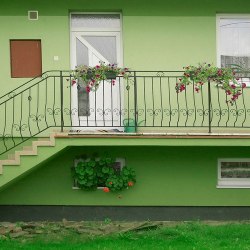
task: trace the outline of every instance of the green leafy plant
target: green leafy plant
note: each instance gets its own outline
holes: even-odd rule
[[[115,85],[116,81],[116,77],[119,76],[124,77],[126,80],[129,76],[128,68],[121,68],[116,66],[118,65],[114,64],[108,64],[108,65],[103,62],[100,62],[100,64],[93,67],[91,67],[84,65],[77,66],[72,72],[73,79],[72,80],[72,85],[76,84],[79,79],[83,79],[82,80],[86,87],[86,91],[88,92],[92,91],[96,91],[100,85],[104,80],[110,79],[112,85]]]
[[[236,73],[232,68],[220,68],[216,67],[211,64],[204,63],[197,66],[191,66],[184,67],[185,71],[183,75],[176,84],[176,89],[177,93],[181,92],[185,90],[187,85],[195,84],[194,89],[198,93],[199,93],[203,85],[209,81],[216,83],[218,87],[222,88],[229,97],[229,101],[232,105],[242,93],[242,89],[246,87],[246,83],[239,83],[237,78]]]
[[[113,158],[105,156],[107,157],[98,158],[94,157],[90,158],[85,157],[85,158],[78,162],[76,166],[72,167],[72,172],[73,178],[77,181],[78,187],[84,190],[95,190],[99,187],[104,187],[103,190],[105,192],[116,191],[120,191],[133,186],[136,181],[136,177],[134,169],[130,168],[131,167],[124,166],[121,171],[115,171],[114,167],[115,161]]]

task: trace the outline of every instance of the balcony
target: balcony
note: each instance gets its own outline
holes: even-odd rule
[[[250,88],[241,89],[242,94],[232,106],[228,101],[228,97],[223,90],[211,83],[203,86],[200,92],[196,93],[194,86],[190,85],[181,93],[176,93],[176,83],[183,72],[175,71],[133,71],[126,80],[118,76],[113,84],[111,80],[103,81],[99,88],[96,92],[87,93],[83,83],[79,83],[72,86],[72,77],[69,71],[50,71],[45,73],[40,77],[35,78],[10,92],[0,98],[0,114],[1,118],[0,129],[0,150],[2,154],[32,137],[39,136],[48,136],[49,131],[56,130],[72,135],[89,134],[147,135],[209,135],[216,136],[220,135],[249,136],[250,120]],[[249,83],[249,77],[240,77],[240,82]]]

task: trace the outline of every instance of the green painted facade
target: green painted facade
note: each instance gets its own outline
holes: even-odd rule
[[[217,189],[217,159],[223,157],[249,157],[249,147],[199,147],[195,146],[189,147],[147,146],[149,147],[135,146],[122,146],[84,147],[79,146],[77,147],[69,147],[55,157],[41,165],[37,169],[9,187],[1,192],[0,199],[0,204],[37,205],[92,205],[163,206],[250,206],[249,195],[249,189]],[[125,157],[127,165],[135,168],[137,176],[137,184],[132,188],[119,193],[105,193],[101,190],[93,191],[72,190],[72,181],[70,168],[75,157],[86,153],[91,154],[95,152],[100,154],[108,153],[115,157]],[[117,197],[121,194],[121,198]]]
[[[131,139],[125,138],[92,138],[56,139],[56,146],[51,148],[47,147],[39,148],[39,156],[22,156],[21,166],[5,166],[0,180],[2,185],[7,182],[0,194],[0,204],[37,205],[110,205],[147,206],[151,205],[160,206],[250,206],[249,197],[250,189],[217,188],[217,158],[250,158],[249,148],[250,144],[250,139],[155,139],[137,138]],[[119,193],[105,193],[100,190],[90,192],[72,189],[71,167],[75,158],[83,154],[92,154],[95,153],[102,155],[107,153],[114,157],[125,158],[127,165],[135,168],[137,176],[137,184],[132,188]]]
[[[217,158],[249,158],[250,139],[157,139],[117,139],[103,138],[81,139],[57,139],[57,145],[54,149],[48,148],[40,148],[38,156],[22,157],[22,163],[20,167],[4,167],[5,175],[0,177],[1,186],[7,184],[0,194],[0,204],[39,205],[82,205],[173,206],[250,206],[249,195],[249,189],[217,189]],[[245,0],[223,0],[219,1],[211,0],[191,0],[186,2],[182,0],[150,1],[135,0],[89,1],[84,0],[42,1],[31,0],[22,2],[16,0],[10,1],[2,0],[0,4],[0,38],[1,72],[0,76],[1,96],[30,79],[11,79],[10,74],[10,52],[9,43],[10,39],[41,39],[42,45],[42,63],[43,71],[53,70],[70,69],[70,34],[69,15],[73,12],[118,12],[122,14],[122,37],[124,65],[134,70],[182,70],[183,66],[205,61],[216,64],[216,14],[248,14],[250,9],[250,2]],[[122,198],[118,198],[119,193],[104,193],[100,190],[93,192],[87,192],[72,189],[72,182],[70,170],[74,157],[86,152],[91,153],[96,152],[101,153],[108,152],[115,157],[124,157],[128,165],[135,168],[137,173],[137,184],[131,189],[121,193]],[[27,17],[28,10],[39,10],[39,21],[29,21]],[[59,56],[59,61],[52,60],[55,55]]]
[[[210,1],[205,1],[192,0],[185,2],[181,0],[175,1],[164,1],[160,0],[152,2],[139,0],[133,1],[88,1],[84,0],[60,1],[56,0],[52,2],[47,0],[42,2],[36,1],[26,1],[21,4],[18,0],[8,1],[5,0],[0,2],[0,17],[1,29],[0,34],[1,74],[0,78],[2,95],[23,83],[29,79],[11,79],[10,74],[10,58],[9,39],[41,39],[42,43],[42,59],[43,71],[54,69],[70,69],[70,43],[69,14],[72,12],[118,12],[122,13],[122,26],[123,44],[124,64],[134,70],[181,70],[183,66],[205,61],[216,63],[216,14],[221,13],[246,13],[250,6],[250,3],[244,0],[234,1],[223,0],[218,2],[214,0]],[[39,10],[39,21],[29,21],[27,17],[28,10]],[[54,55],[59,56],[59,61],[52,60]]]

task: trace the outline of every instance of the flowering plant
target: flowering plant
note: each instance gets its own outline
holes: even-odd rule
[[[116,171],[114,168],[115,161],[111,157],[107,157],[97,158],[94,157],[90,158],[86,157],[78,162],[76,166],[72,167],[72,171],[73,177],[76,182],[78,187],[84,190],[95,190],[99,187],[104,187],[102,192],[120,191],[133,186],[136,181],[135,171],[131,167],[124,166],[121,171]]]
[[[73,85],[77,83],[77,80],[82,79],[86,86],[86,91],[88,92],[97,90],[101,82],[108,79],[111,81],[112,85],[115,85],[117,76],[121,76],[125,78],[125,80],[129,76],[128,72],[128,68],[120,68],[115,64],[108,64],[108,65],[103,62],[100,62],[100,65],[97,65],[93,67],[91,67],[84,65],[77,66],[73,71],[72,74],[73,77],[72,84]]]
[[[211,64],[204,63],[198,65],[198,67],[194,66],[190,66],[184,67],[185,71],[183,75],[176,84],[176,89],[177,93],[181,92],[185,90],[187,85],[194,84],[194,90],[199,93],[203,85],[209,81],[212,81],[216,83],[218,87],[222,88],[230,98],[229,102],[232,104],[235,102],[242,93],[242,89],[246,87],[246,83],[239,83],[238,80],[239,80],[236,76],[236,72],[230,68],[219,68],[211,65]]]

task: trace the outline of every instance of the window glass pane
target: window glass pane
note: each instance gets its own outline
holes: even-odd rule
[[[250,162],[222,162],[221,165],[221,178],[250,178]]]
[[[246,18],[221,18],[220,21],[220,42],[219,40],[220,45],[220,49],[221,67],[227,67],[231,64],[237,64],[245,68],[250,68],[250,19]]]
[[[96,50],[106,59],[111,63],[117,63],[116,42],[116,37],[114,36],[83,36],[84,39]]]
[[[71,27],[74,28],[120,28],[120,15],[118,14],[72,14],[71,23]]]

